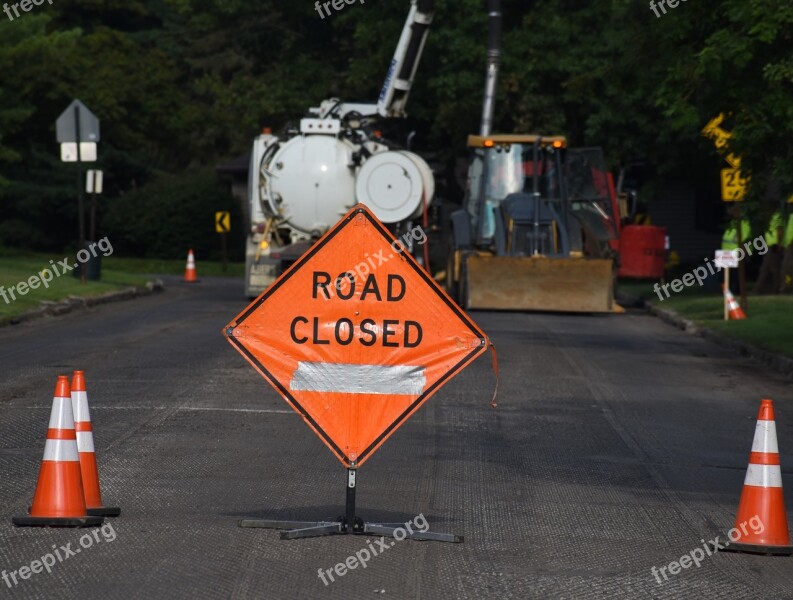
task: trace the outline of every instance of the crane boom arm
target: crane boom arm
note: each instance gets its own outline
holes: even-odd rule
[[[378,100],[377,109],[378,114],[384,117],[405,117],[405,107],[425,44],[434,13],[434,0],[411,0],[411,8],[408,16]]]

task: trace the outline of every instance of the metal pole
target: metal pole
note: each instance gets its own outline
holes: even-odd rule
[[[564,231],[569,235],[570,227],[569,220],[572,210],[569,201],[561,156],[562,150],[558,149],[554,152],[555,158],[556,180],[558,183],[558,190],[560,206],[560,210]],[[571,249],[568,236],[568,248],[562,248],[560,243],[559,252],[568,255]]]
[[[89,233],[90,235],[90,241],[96,241],[96,191],[97,179],[96,174],[94,175],[93,190],[91,196],[90,219]]]
[[[347,470],[346,514],[346,526],[351,533],[355,525],[356,483],[356,469],[352,467]]]
[[[222,243],[222,269],[225,273],[227,269],[227,236],[226,232],[221,233]]]
[[[540,140],[538,139],[533,146],[533,171],[532,176],[534,209],[533,210],[533,242],[532,255],[539,255],[540,245],[540,223],[539,225],[540,211],[539,172],[539,148]]]
[[[741,298],[741,306],[748,317],[749,310],[748,305],[748,300],[746,286],[746,275],[745,260],[741,260],[738,267],[739,269],[739,290]],[[744,216],[743,209],[743,205],[741,205],[739,212],[738,233],[737,231],[738,245],[738,249],[743,249],[743,222]]]
[[[725,290],[723,294],[724,314],[724,320],[727,321],[729,320],[728,304],[727,297],[727,293],[730,289],[730,270],[727,266],[725,269],[725,280],[724,287],[725,285]]]
[[[81,136],[79,107],[75,105],[74,111],[77,151],[78,200],[78,210],[79,232],[78,252],[85,248],[85,223],[84,212],[85,212],[83,191],[84,177],[81,165],[82,160],[81,153]],[[85,264],[80,264],[80,283],[86,283],[86,271]]]

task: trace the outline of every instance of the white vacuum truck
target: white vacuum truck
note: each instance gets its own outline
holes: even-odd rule
[[[380,137],[375,128],[380,119],[405,117],[404,109],[433,17],[433,0],[411,0],[411,8],[377,104],[347,103],[334,98],[323,101],[319,107],[310,108],[297,129],[288,129],[278,137],[267,131],[254,140],[249,177],[250,232],[246,253],[246,295],[251,298],[261,293],[354,205],[359,202],[368,205],[381,221],[392,226],[396,233],[404,229],[411,230],[415,221],[425,215],[434,193],[434,179],[431,169],[423,159],[411,152],[397,149]]]

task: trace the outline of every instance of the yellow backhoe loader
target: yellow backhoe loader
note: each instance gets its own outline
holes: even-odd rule
[[[465,309],[502,309],[577,312],[611,312],[620,310],[614,302],[614,261],[617,236],[613,188],[599,148],[567,149],[564,137],[527,135],[469,136],[468,145],[472,152],[464,207],[452,214],[452,230],[446,279],[448,290]]]
[[[489,0],[490,30],[487,73],[480,135],[468,136],[471,158],[463,207],[452,214],[446,282],[448,291],[465,309],[498,309],[576,312],[621,312],[614,302],[615,261],[618,244],[618,208],[612,179],[605,167],[602,150],[598,148],[569,149],[563,136],[491,135],[500,52],[501,24],[500,0]]]

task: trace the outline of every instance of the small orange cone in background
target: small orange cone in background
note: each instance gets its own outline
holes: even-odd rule
[[[728,312],[729,320],[743,320],[747,318],[745,313],[729,289],[722,284],[726,301],[728,305]]]
[[[13,525],[20,526],[80,527],[102,525],[104,518],[99,516],[89,516],[86,508],[80,468],[69,381],[67,376],[59,376],[56,385],[45,448],[33,501],[29,516],[12,518]]]
[[[71,388],[71,397],[82,478],[86,507],[89,515],[115,517],[120,515],[121,509],[117,507],[104,507],[102,503],[97,464],[84,374],[83,370],[74,371]]]
[[[743,489],[737,512],[733,531],[738,530],[740,535],[735,542],[731,542],[724,550],[772,555],[793,555],[793,547],[790,542],[783,492],[773,404],[770,399],[763,399],[759,411],[756,429]],[[752,526],[747,530],[747,524]]]
[[[192,248],[190,249],[188,255],[186,267],[184,277],[184,282],[192,283],[198,281],[195,260]]]

